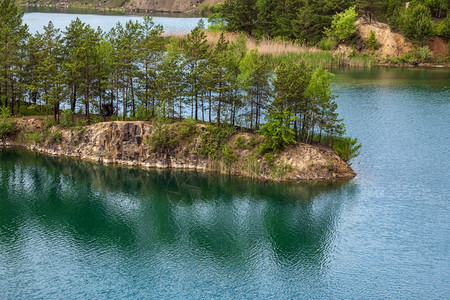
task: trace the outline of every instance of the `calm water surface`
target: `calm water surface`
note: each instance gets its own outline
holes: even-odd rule
[[[22,21],[29,26],[29,31],[33,34],[38,31],[43,32],[43,26],[47,26],[50,20],[53,22],[54,26],[62,31],[74,20],[78,17],[83,22],[95,29],[99,27],[106,33],[119,22],[123,25],[129,20],[143,22],[143,14],[135,15],[125,14],[121,12],[108,12],[101,14],[94,10],[84,9],[67,9],[45,8],[25,8],[25,13]],[[201,18],[194,15],[179,14],[159,13],[152,13],[153,21],[157,24],[164,26],[164,34],[188,33],[195,27]],[[207,18],[202,19],[207,23]]]
[[[359,176],[349,182],[324,183],[278,184],[187,172],[149,171],[117,167],[106,167],[73,160],[53,158],[24,151],[0,150],[0,298],[12,299],[127,298],[221,298],[289,299],[293,298],[384,299],[448,299],[450,295],[450,82],[448,70],[426,70],[372,69],[337,72],[333,88],[338,97],[339,111],[346,121],[348,133],[359,138],[363,144],[362,153],[352,164]]]

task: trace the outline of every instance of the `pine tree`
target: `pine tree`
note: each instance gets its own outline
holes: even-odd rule
[[[260,120],[263,112],[267,107],[268,100],[271,96],[270,75],[270,67],[266,60],[259,56],[257,50],[251,50],[243,59],[240,64],[240,71],[239,80],[246,94],[246,103],[244,104],[246,111],[243,116],[250,121],[250,128],[260,129]]]
[[[219,126],[221,123],[221,117],[223,106],[226,100],[226,94],[229,87],[228,78],[229,80],[229,74],[227,69],[227,65],[229,57],[227,54],[229,43],[230,42],[226,41],[223,33],[222,32],[217,44],[213,50],[210,57],[211,87],[211,91],[215,96],[215,103],[214,104],[216,112],[216,121]]]
[[[40,94],[39,81],[37,69],[39,64],[42,59],[42,54],[43,54],[41,50],[42,46],[42,39],[39,38],[39,36],[30,36],[27,43],[26,52],[27,55],[25,59],[24,72],[23,84],[29,99],[35,106],[38,104],[39,94]]]
[[[251,35],[255,27],[257,16],[256,4],[257,0],[226,0],[223,5],[221,12],[223,16],[227,23],[226,26],[229,31],[243,31]]]
[[[159,66],[159,72],[156,79],[157,93],[159,104],[162,110],[163,117],[170,117],[174,118],[177,114],[180,119],[182,116],[183,105],[184,79],[183,73],[184,65],[183,67],[184,62],[177,41],[172,38],[163,59],[163,60]]]
[[[330,87],[330,82],[333,75],[326,70],[319,67],[312,73],[310,81],[305,91],[305,94],[308,98],[308,117],[309,127],[311,135],[307,135],[306,141],[313,142],[316,126],[318,126],[320,130],[319,140],[321,139],[323,130],[329,133],[333,132],[342,133],[341,120],[338,120],[335,111],[337,107],[333,100],[335,97],[332,93]]]
[[[155,25],[151,17],[144,17],[144,22],[142,26],[142,32],[143,36],[139,45],[139,60],[143,67],[141,78],[141,96],[146,112],[148,112],[150,103],[152,116],[154,116],[155,110],[155,101],[156,87],[155,82],[157,74],[157,68],[158,64],[162,58],[164,45],[164,38],[162,37],[163,27],[160,25]]]
[[[194,116],[195,120],[198,120],[198,113],[199,95],[202,94],[202,88],[199,84],[202,69],[200,67],[200,62],[206,58],[208,50],[207,40],[204,31],[204,29],[200,23],[199,25],[192,30],[190,34],[188,34],[185,41],[183,45],[183,52],[185,56],[188,69],[187,78],[187,82],[189,86],[187,95],[193,98],[194,104]]]
[[[59,112],[60,104],[64,99],[65,90],[64,85],[65,79],[62,70],[63,55],[62,40],[60,30],[55,28],[51,20],[47,26],[44,26],[44,32],[41,34],[37,34],[38,42],[41,46],[39,55],[40,59],[37,63],[35,71],[38,79],[38,85],[40,88],[42,99],[47,107],[53,109],[55,121],[59,122]]]
[[[109,33],[110,41],[114,49],[114,66],[116,83],[115,84],[117,100],[117,109],[116,114],[118,115],[119,98],[118,91],[120,88],[122,96],[123,114],[122,116],[124,120],[127,118],[129,100],[131,100],[132,110],[132,115],[134,118],[136,114],[135,91],[135,87],[134,83],[139,72],[137,65],[139,61],[139,46],[142,35],[141,27],[138,22],[134,22],[130,20],[123,26],[119,22]]]
[[[274,81],[274,88],[275,96],[273,105],[279,110],[282,111],[286,109],[291,112],[292,112],[295,118],[294,127],[296,135],[305,140],[310,127],[307,120],[308,116],[308,110],[310,107],[309,99],[305,96],[305,92],[310,80],[311,76],[309,68],[302,62],[295,64],[282,63],[275,69],[276,77]]]
[[[22,23],[23,12],[15,5],[13,0],[1,0],[0,5],[0,106],[7,107],[10,103],[11,112],[14,113],[14,102],[18,97],[18,77],[21,67],[21,53],[26,47],[26,40],[28,36],[28,27]]]

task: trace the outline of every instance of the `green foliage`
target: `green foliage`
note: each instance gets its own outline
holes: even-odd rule
[[[333,16],[333,18],[330,29],[326,32],[329,37],[333,37],[342,42],[346,41],[355,33],[356,29],[355,21],[356,21],[356,6],[352,6],[344,11]]]
[[[266,123],[264,124],[259,132],[266,138],[263,144],[260,148],[260,153],[264,153],[268,151],[275,151],[280,152],[289,145],[296,143],[294,130],[292,128],[292,124],[295,120],[291,112],[287,110],[281,111],[275,110],[267,116]]]
[[[212,32],[220,32],[226,30],[225,22],[224,21],[220,14],[216,13],[213,14],[212,14],[208,17],[208,21],[209,25],[208,26],[208,30]]]
[[[13,0],[2,0],[0,3],[0,81],[0,107],[8,107],[10,103],[14,104],[14,102],[21,98],[19,93],[22,90],[17,88],[19,85],[19,81],[22,77],[22,72],[24,64],[24,59],[26,47],[26,39],[28,35],[28,27],[22,23],[23,11],[16,6]],[[15,105],[10,105],[12,110]]]
[[[433,54],[427,45],[422,47],[421,46],[418,50],[419,57],[422,62],[426,62],[431,60],[433,58]]]
[[[442,18],[449,15],[448,12],[449,7],[449,3],[448,0],[423,0],[424,4],[430,9],[430,11],[435,18]]]
[[[239,64],[239,71],[238,80],[245,93],[246,100],[251,108],[249,112],[244,116],[250,120],[250,128],[259,129],[261,120],[262,110],[266,107],[264,99],[270,98],[271,93],[270,88],[271,70],[268,61],[259,56],[257,50],[252,50],[244,56]]]
[[[148,110],[146,108],[144,105],[138,105],[137,108],[136,117],[135,119],[139,121],[146,121],[150,120],[151,114],[152,113]]]
[[[191,142],[198,132],[198,130],[196,124],[197,124],[195,120],[189,118],[187,119],[183,119],[183,120],[178,129],[178,133],[180,137],[181,140],[185,140]]]
[[[99,115],[91,115],[90,120],[91,124],[93,124],[100,123],[104,121],[102,117]]]
[[[325,51],[333,50],[337,45],[335,38],[331,37],[323,37],[317,45],[318,48]]]
[[[236,129],[232,126],[218,126],[215,124],[208,124],[203,132],[201,136],[201,142],[199,150],[199,154],[203,157],[217,159],[221,158],[221,150],[224,145],[228,143],[229,138],[234,134]]]
[[[176,147],[179,142],[176,138],[175,134],[171,130],[170,125],[164,117],[160,116],[153,120],[152,124],[154,128],[150,136],[146,141],[152,147],[153,151],[165,152]]]
[[[200,12],[203,17],[206,16],[208,16],[212,14],[219,14],[222,9],[223,3],[211,4],[205,3],[207,4],[202,4],[200,8]]]
[[[222,150],[222,157],[224,160],[227,166],[230,167],[233,163],[237,161],[237,156],[233,151],[231,147],[227,144],[226,144],[222,147],[221,152]]]
[[[365,48],[370,50],[373,51],[377,50],[381,46],[379,42],[377,41],[375,32],[372,29],[370,32],[369,38],[364,42],[364,46]]]
[[[243,137],[239,135],[238,137],[237,135],[234,145],[234,147],[238,149],[245,149],[246,147],[245,141]]]
[[[266,163],[270,166],[272,166],[276,158],[275,154],[274,154],[270,152],[264,154],[264,159]]]
[[[435,27],[434,30],[434,34],[445,38],[450,39],[450,14],[448,14],[446,18],[438,23]]]
[[[74,125],[78,127],[84,127],[88,125],[88,120],[86,119],[80,119],[76,120]]]
[[[276,180],[281,180],[292,170],[292,166],[289,164],[282,161],[270,167],[270,169],[271,177]]]
[[[26,139],[28,143],[32,143],[39,144],[43,142],[44,140],[43,134],[42,134],[39,132],[35,132],[33,133],[26,133],[25,135],[25,139]]]
[[[44,128],[47,130],[51,128],[57,124],[56,120],[55,120],[52,118],[47,117],[43,119]]]
[[[0,108],[0,139],[4,137],[5,136],[15,133],[17,130],[15,123],[15,121],[12,117],[9,109],[5,107],[6,108]]]
[[[261,166],[259,162],[258,158],[256,154],[251,154],[246,157],[244,161],[243,170],[244,174],[253,178],[257,178],[260,177],[261,170]]]
[[[248,143],[248,147],[251,149],[255,149],[259,144],[259,143],[255,137],[253,136],[251,136]]]
[[[319,142],[321,141],[322,133],[324,133],[329,136],[340,136],[345,132],[345,128],[342,123],[342,119],[339,119],[336,111],[337,105],[334,100],[335,96],[331,92],[330,84],[333,74],[319,67],[312,73],[311,78],[305,92],[305,94],[308,99],[307,117],[309,121],[307,126],[310,132],[302,133],[304,140],[307,141],[313,142],[316,127],[319,127],[320,132],[319,137]]]
[[[62,132],[58,130],[55,130],[50,134],[49,141],[51,143],[61,144],[62,142],[63,137],[62,136]]]
[[[344,137],[342,138],[338,138],[334,141],[332,146],[335,151],[343,160],[347,162],[353,158],[357,157],[360,154],[359,149],[363,146],[360,144],[358,144],[357,138],[352,139],[351,137]]]
[[[73,126],[73,112],[70,110],[65,110],[63,111],[62,111],[60,124],[64,127],[69,128],[72,126]]]
[[[256,4],[256,0],[225,0],[221,9],[221,13],[223,17],[226,22],[226,26],[227,30],[232,31],[243,31],[251,35],[255,27],[255,22],[257,15]]]
[[[432,24],[432,19],[430,11],[426,6],[422,4],[417,1],[413,1],[408,9],[404,9],[401,11],[398,23],[399,28],[410,38],[420,42],[425,40],[431,35],[433,31]]]

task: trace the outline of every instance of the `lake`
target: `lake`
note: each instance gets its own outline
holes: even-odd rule
[[[112,28],[119,22],[124,25],[127,21],[143,21],[143,14],[127,14],[116,11],[109,11],[99,15],[95,10],[82,9],[38,8],[29,7],[31,8],[24,8],[25,13],[23,19],[23,23],[28,25],[30,33],[43,32],[43,26],[47,26],[50,20],[53,22],[54,26],[62,31],[74,20],[78,17],[81,21],[89,25],[96,30],[99,27],[106,32]],[[182,34],[189,33],[198,23],[200,19],[203,19],[207,25],[207,18],[201,18],[195,15],[160,13],[150,13],[155,23],[163,26],[165,35],[176,34]]]
[[[0,150],[0,291],[5,299],[146,298],[295,299],[299,298],[336,299],[448,299],[450,292],[450,75],[449,69],[418,69],[374,68],[372,69],[334,70],[333,91],[349,135],[359,138],[363,145],[362,154],[351,162],[358,177],[347,182],[273,183],[191,172],[146,170],[98,165],[70,159],[49,157],[22,150]]]
[[[349,135],[358,137],[363,144],[362,154],[352,162],[358,176],[350,182],[278,184],[209,174],[134,169],[92,164],[75,160],[49,157],[20,150],[0,150],[0,290],[6,299],[119,298],[337,298],[446,299],[450,292],[450,223],[450,117],[449,76],[447,70],[391,69],[338,71],[333,84],[341,114],[345,119]]]

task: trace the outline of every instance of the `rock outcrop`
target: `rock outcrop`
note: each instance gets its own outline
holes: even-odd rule
[[[340,178],[353,178],[355,174],[348,164],[335,154],[331,148],[321,145],[298,144],[290,146],[277,156],[273,162],[269,165],[264,158],[255,154],[255,150],[249,149],[233,149],[237,159],[230,165],[220,160],[212,160],[201,156],[198,151],[202,142],[200,138],[204,125],[197,125],[200,133],[190,141],[181,143],[169,150],[163,151],[156,151],[146,142],[156,128],[149,122],[134,121],[130,122],[110,122],[100,123],[71,130],[58,127],[54,127],[46,131],[42,119],[32,118],[16,119],[16,125],[20,131],[15,136],[0,140],[0,145],[7,146],[22,146],[31,150],[57,156],[67,156],[107,164],[115,164],[153,168],[163,168],[186,169],[202,171],[212,171],[256,178],[282,181],[291,180],[328,180]],[[250,133],[236,133],[230,139],[230,145],[234,145],[237,134],[247,140],[252,136],[260,137]],[[38,142],[26,137],[38,133],[45,132],[46,138]]]
[[[396,57],[405,55],[407,52],[413,49],[413,45],[408,41],[401,34],[391,31],[390,25],[383,23],[374,21],[370,22],[366,19],[362,18],[357,20],[357,32],[358,36],[365,40],[369,38],[371,31],[374,31],[377,40],[380,44],[380,48],[376,52],[381,55],[384,56]]]
[[[193,12],[198,12],[203,4],[216,4],[224,0],[123,0],[125,1],[117,0],[92,0],[87,3],[85,1],[75,0],[50,0],[48,1],[34,1],[20,2],[19,5],[36,6],[67,8],[72,7],[82,7],[98,9],[107,9],[131,11],[152,12],[186,13]]]
[[[130,0],[125,6],[126,9],[131,10],[157,11],[160,12],[187,12],[192,11],[199,10],[200,6],[204,4],[214,4],[220,2],[216,0],[167,0],[163,1],[159,0]]]

